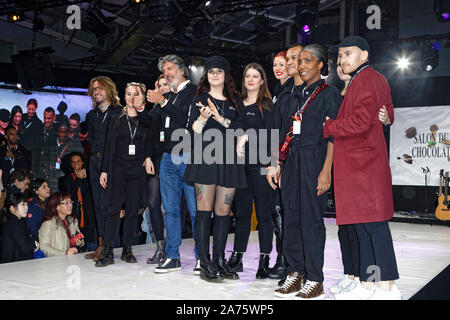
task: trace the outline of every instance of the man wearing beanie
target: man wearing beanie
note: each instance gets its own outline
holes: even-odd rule
[[[394,120],[394,115],[389,86],[385,78],[369,66],[369,46],[366,40],[358,36],[351,36],[344,39],[338,46],[338,62],[344,73],[351,76],[347,91],[336,120],[328,119],[324,125],[324,136],[334,136],[334,179],[336,210],[336,220],[338,225],[354,225],[360,245],[360,282],[353,290],[334,295],[337,300],[371,299],[396,300],[401,298],[400,292],[393,282],[399,277],[388,220],[393,216],[393,200],[391,175],[382,124],[378,119],[380,106],[386,106],[391,122]]]
[[[180,254],[179,249],[182,241],[181,218],[181,205],[182,193],[184,192],[193,228],[195,222],[196,210],[195,188],[182,180],[185,172],[187,162],[190,158],[190,153],[171,154],[174,146],[179,143],[178,138],[172,141],[172,135],[176,129],[186,129],[189,107],[196,91],[196,86],[190,82],[188,70],[183,60],[178,56],[171,54],[159,59],[158,67],[170,85],[171,91],[163,95],[156,89],[147,91],[147,101],[159,104],[150,111],[150,116],[155,120],[160,122],[162,126],[160,137],[164,153],[160,163],[160,185],[162,202],[165,213],[166,241],[165,246],[166,257],[154,271],[156,273],[166,273],[181,270]],[[194,247],[197,262],[193,274],[200,274],[200,267],[197,253]]]

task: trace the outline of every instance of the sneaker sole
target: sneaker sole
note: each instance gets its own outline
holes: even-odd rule
[[[300,293],[300,290],[295,292],[287,294],[280,293],[275,291],[274,294],[276,296],[282,298],[287,298],[295,296],[299,291]]]
[[[193,274],[196,275],[200,275],[201,273],[200,269],[199,271],[193,271]]]
[[[155,268],[154,273],[168,273],[181,270],[181,267],[177,267],[179,268],[163,269],[156,269]]]
[[[294,299],[297,300],[323,300],[325,299],[325,295],[324,294],[320,294],[322,295],[316,297],[310,298],[305,298],[294,296]]]

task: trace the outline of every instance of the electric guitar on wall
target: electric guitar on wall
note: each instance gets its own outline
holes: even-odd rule
[[[439,187],[438,191],[435,195],[434,203],[434,207],[437,208],[439,199],[440,196],[443,195],[444,176],[444,169],[441,169],[439,175]]]
[[[442,220],[450,220],[450,199],[448,195],[449,179],[449,171],[445,172],[444,182],[445,186],[444,189],[444,193],[439,197],[438,201],[438,205],[436,209],[435,215],[437,219]]]

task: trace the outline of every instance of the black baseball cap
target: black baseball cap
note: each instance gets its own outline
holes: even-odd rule
[[[369,45],[366,39],[362,38],[363,37],[352,35],[354,36],[349,36],[343,39],[338,45],[330,46],[329,49],[330,52],[338,52],[338,48],[343,47],[350,47],[355,46],[359,48],[364,51],[369,51]]]

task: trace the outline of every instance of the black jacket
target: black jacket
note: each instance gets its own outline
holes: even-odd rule
[[[118,129],[120,122],[120,114],[115,114],[110,120],[108,125],[104,150],[104,154],[102,159],[101,172],[106,172],[108,175],[108,181],[106,191],[106,202],[107,204],[111,203],[111,185],[115,182],[112,181],[115,162],[115,152],[117,141]],[[148,112],[145,111],[138,113],[139,125],[147,129],[144,138],[145,158],[147,157],[154,158],[154,146],[155,136],[159,136],[158,130],[159,126],[155,124],[153,119],[148,116]],[[146,181],[147,175],[143,177],[143,189],[147,185]],[[144,191],[144,204],[146,204],[147,197]]]
[[[33,259],[33,252],[35,247],[34,240],[27,226],[24,218],[19,219],[14,215],[8,212],[7,216],[7,220],[3,226],[2,253],[2,262],[5,263]]]

